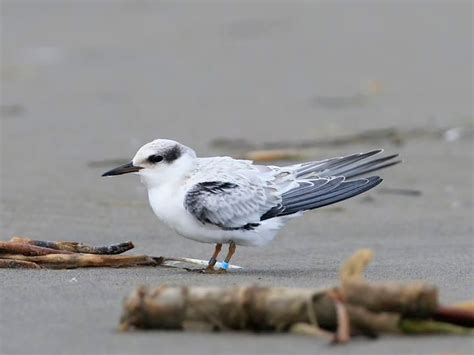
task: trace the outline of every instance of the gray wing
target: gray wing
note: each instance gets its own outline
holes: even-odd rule
[[[344,176],[329,178],[322,178],[301,182],[299,187],[293,189],[282,195],[282,202],[278,205],[272,208],[260,217],[262,221],[270,218],[288,215],[301,211],[311,210],[345,200],[369,190],[382,182],[381,178],[377,176],[349,181],[345,181]]]
[[[202,223],[212,224],[226,230],[245,229],[252,229],[259,225],[261,216],[267,211],[281,202],[281,198],[278,194],[275,188],[265,184],[253,183],[247,180],[243,180],[238,183],[240,184],[223,181],[208,181],[195,184],[186,194],[184,204],[186,210]]]
[[[319,161],[300,164],[287,167],[293,172],[298,185],[283,193],[281,203],[271,209],[261,216],[261,220],[288,215],[301,211],[314,209],[342,201],[367,191],[381,183],[382,179],[376,175],[366,178],[352,179],[359,176],[400,163],[400,160],[393,160],[399,155],[393,155],[364,162],[360,162],[383,151],[375,150],[367,153],[361,153]]]

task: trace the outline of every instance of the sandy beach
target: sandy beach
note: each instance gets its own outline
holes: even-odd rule
[[[322,144],[304,152],[304,159],[315,160],[383,147],[387,154],[399,153],[404,163],[379,173],[385,179],[381,186],[357,198],[309,213],[287,225],[272,243],[262,248],[239,248],[233,261],[245,270],[227,275],[201,275],[178,270],[154,268],[58,270],[0,270],[0,354],[197,353],[201,354],[258,353],[468,354],[474,350],[473,338],[444,336],[360,338],[346,346],[331,346],[320,339],[291,335],[259,335],[242,333],[117,332],[123,298],[140,284],[232,285],[241,284],[310,287],[322,287],[337,284],[340,264],[358,248],[373,248],[377,257],[367,272],[370,280],[423,280],[439,286],[441,300],[448,304],[474,298],[473,258],[474,246],[473,199],[473,69],[472,2],[434,2],[416,1],[394,2],[203,2],[199,4],[150,1],[1,1],[1,199],[0,216],[2,241],[16,235],[45,240],[74,240],[96,245],[132,240],[136,246],[133,253],[208,259],[214,247],[180,238],[156,219],[148,205],[146,191],[135,176],[105,179],[100,175],[121,161],[129,160],[141,145],[157,137],[174,139],[194,148],[200,156],[227,155],[240,156],[243,151],[212,144],[215,139],[241,139],[255,143],[310,140],[330,140],[372,130],[393,129],[397,134],[337,144]],[[392,189],[416,190],[416,194],[400,194]]]

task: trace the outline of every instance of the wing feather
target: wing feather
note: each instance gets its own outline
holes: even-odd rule
[[[233,159],[229,157],[207,158],[200,159],[184,202],[186,210],[202,223],[215,225],[225,230],[244,229],[252,229],[267,219],[294,214],[298,212],[318,208],[344,200],[364,192],[378,185],[382,180],[378,175],[366,178],[352,179],[373,171],[397,164],[401,161],[396,159],[397,155],[369,160],[368,158],[381,153],[381,149],[368,152],[283,167],[254,165],[249,161]],[[209,181],[209,176],[213,176],[213,181]],[[365,159],[369,161],[359,163]]]
[[[198,220],[202,223],[206,223],[215,225],[227,230],[236,229],[250,229],[256,226],[260,223],[260,216],[278,203],[281,199],[275,192],[275,190],[263,184],[253,184],[246,180],[241,179],[241,183],[238,184],[220,181],[211,181],[196,183],[186,194],[184,204],[185,208]]]

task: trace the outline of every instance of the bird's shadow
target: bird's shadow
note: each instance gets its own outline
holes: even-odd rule
[[[225,274],[219,275],[217,276],[226,276],[261,277],[282,278],[303,277],[320,278],[324,279],[337,277],[338,273],[338,269],[328,268],[276,268],[278,269],[273,268],[269,269],[252,268],[250,269],[243,269],[230,271]],[[183,270],[180,272],[190,274],[206,276],[212,276],[216,274],[199,273]]]

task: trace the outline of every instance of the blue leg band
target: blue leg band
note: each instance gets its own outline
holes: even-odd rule
[[[224,261],[220,263],[220,268],[224,270],[227,270],[229,267],[229,263],[228,263]]]

